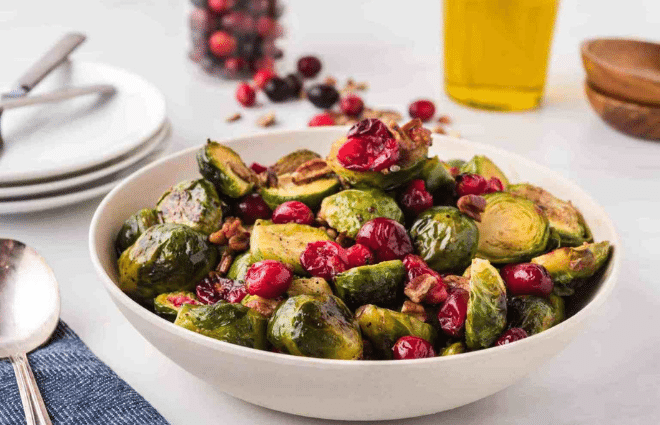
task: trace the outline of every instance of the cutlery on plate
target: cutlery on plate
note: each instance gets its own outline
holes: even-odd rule
[[[15,98],[8,98],[5,100],[0,100],[0,111],[20,107],[34,105],[59,101],[95,93],[107,95],[115,93],[115,88],[111,85],[104,84],[102,85],[93,85],[77,87],[70,87],[55,91],[32,96],[26,96]]]
[[[25,353],[33,350],[48,340],[58,323],[60,311],[60,302],[58,284],[52,271],[43,258],[33,249],[18,241],[10,239],[0,239],[0,307],[0,358],[9,357],[14,369],[28,425],[51,425],[50,419]]]

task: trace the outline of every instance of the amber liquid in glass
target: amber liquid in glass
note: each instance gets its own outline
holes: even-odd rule
[[[540,104],[545,82],[551,39],[559,0],[444,0],[444,55],[445,83],[447,94],[458,102],[480,108],[511,111],[535,108]]]

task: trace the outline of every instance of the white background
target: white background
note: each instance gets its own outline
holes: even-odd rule
[[[579,56],[579,44],[584,38],[616,35],[658,39],[660,4],[654,1],[564,1],[560,7],[552,54],[549,81],[544,106],[537,111],[507,114],[478,111],[454,104],[443,94],[441,74],[441,1],[337,1],[289,0],[287,6],[286,57],[279,68],[288,73],[300,54],[313,53],[323,57],[324,75],[368,81],[372,87],[364,96],[368,105],[394,107],[404,112],[409,102],[418,96],[435,99],[438,111],[450,115],[463,137],[516,151],[576,181],[602,204],[616,223],[624,244],[624,262],[618,287],[587,330],[555,358],[512,387],[471,405],[431,416],[396,422],[401,424],[488,423],[652,424],[660,422],[660,143],[627,138],[605,126],[590,109],[582,90],[584,76]],[[233,97],[235,83],[208,78],[186,59],[189,36],[186,21],[189,5],[182,0],[109,0],[7,1],[0,2],[0,85],[3,89],[66,29],[87,32],[89,40],[74,54],[75,58],[105,62],[137,73],[152,81],[165,93],[174,130],[172,151],[201,144],[207,137],[224,138],[261,131],[254,124],[256,117],[271,110],[277,113],[280,128],[300,128],[316,112],[308,102],[297,102],[279,106],[269,105],[245,112],[243,121],[225,124],[225,116],[240,110]],[[217,392],[202,381],[185,372],[154,349],[123,318],[103,290],[93,270],[87,250],[87,228],[99,198],[85,204],[42,213],[0,217],[0,236],[17,238],[33,246],[46,257],[60,281],[63,318],[102,359],[158,409],[173,424],[249,423],[318,424],[324,421],[291,416],[257,407]]]

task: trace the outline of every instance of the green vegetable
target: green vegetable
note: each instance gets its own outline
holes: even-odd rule
[[[196,305],[199,304],[197,297],[194,293],[187,291],[178,291],[158,295],[154,300],[154,309],[157,314],[170,321],[174,321],[179,311],[183,305],[188,304]]]
[[[585,242],[591,242],[593,239],[590,230],[586,224],[579,210],[570,203],[557,198],[542,188],[526,183],[512,185],[507,188],[508,192],[534,202],[545,214],[548,219],[551,232],[559,238],[561,246],[578,246]]]
[[[411,315],[368,304],[357,309],[356,313],[356,317],[363,335],[367,339],[371,342],[375,351],[382,357],[386,359],[392,359],[393,355],[392,348],[398,339],[404,336],[417,336],[433,344],[435,344],[436,332],[432,325],[423,322]]]
[[[156,206],[156,210],[162,222],[167,223],[174,223],[187,225],[195,230],[208,235],[220,229],[222,222],[222,204],[216,191],[212,184],[205,179],[182,181],[169,189],[162,195]]]
[[[566,296],[573,295],[575,286],[580,282],[579,280],[591,277],[604,265],[609,257],[611,247],[608,241],[603,241],[596,243],[586,243],[578,247],[567,247],[556,249],[548,253],[532,259],[532,262],[543,266],[549,271],[554,283],[554,291],[557,295]]]
[[[444,207],[440,206],[430,208],[417,217],[410,231],[411,238],[416,251],[427,263],[431,268],[439,272],[461,270],[468,266],[477,251],[479,240],[479,231],[473,220],[465,215],[461,214],[459,210],[453,207]]]
[[[333,295],[332,289],[325,279],[318,277],[313,277],[309,278],[294,278],[286,294],[291,297],[298,295]]]
[[[273,314],[268,325],[268,339],[276,348],[293,355],[333,359],[358,359],[362,357],[363,347],[359,329],[351,312],[338,297],[332,296],[297,295],[289,298],[281,304]]]
[[[253,257],[249,251],[243,253],[238,255],[234,260],[230,268],[227,273],[227,278],[237,281],[243,281],[249,267],[258,261]]]
[[[295,184],[292,179],[292,175],[284,175],[278,179],[278,185],[275,187],[264,187],[260,189],[260,193],[263,199],[270,208],[274,209],[279,205],[285,202],[292,201],[298,201],[303,203],[312,209],[316,209],[321,203],[324,198],[331,195],[339,190],[340,186],[339,182],[335,176],[323,178],[304,184]]]
[[[300,264],[300,256],[310,242],[325,240],[332,240],[325,231],[306,225],[293,223],[281,224],[273,224],[268,221],[261,220],[257,220],[253,228],[250,239],[250,251],[254,259],[258,261],[266,259],[270,259],[280,261],[293,267],[295,273],[301,275],[307,274]]]
[[[393,260],[379,263],[352,268],[335,276],[334,282],[337,295],[352,309],[367,304],[374,304],[383,307],[393,307],[401,291],[406,272],[401,260]]]
[[[464,343],[460,341],[451,344],[442,350],[441,356],[448,356],[452,355],[461,354],[467,351],[467,349]]]
[[[219,340],[247,347],[264,350],[267,344],[266,337],[267,319],[257,312],[243,305],[236,303],[228,303],[224,301],[220,301],[214,304],[194,306],[189,304],[184,305],[179,312],[174,324],[209,337]]]
[[[474,259],[470,267],[470,294],[465,325],[465,336],[467,347],[471,349],[477,349],[490,347],[504,331],[507,321],[506,287],[498,271],[486,260]]]
[[[272,172],[279,176],[292,173],[303,164],[311,160],[321,158],[320,155],[312,151],[305,149],[301,149],[292,152],[280,158],[276,162],[271,168]]]
[[[460,174],[477,174],[482,176],[488,180],[494,177],[498,178],[501,181],[505,188],[508,186],[509,182],[507,178],[504,174],[501,169],[496,166],[490,159],[482,155],[476,155],[460,167]]]
[[[150,227],[159,223],[157,213],[152,209],[147,209],[145,208],[130,216],[124,223],[120,229],[117,236],[115,245],[118,255],[119,255],[134,243],[142,233]]]
[[[419,177],[425,181],[426,190],[431,193],[452,193],[456,184],[454,179],[448,170],[448,166],[441,161],[435,155],[434,157],[426,159]]]
[[[450,167],[456,168],[460,170],[460,169],[466,162],[466,161],[462,159],[458,159],[454,158],[447,161],[446,164]]]
[[[495,264],[501,264],[515,262],[524,262],[544,252],[548,243],[550,232],[547,218],[533,202],[504,192],[499,192],[485,195],[487,205],[477,226],[479,230],[479,242],[476,257],[486,259]]]
[[[404,215],[394,199],[377,189],[360,190],[356,189],[348,189],[325,198],[321,204],[321,208],[318,214],[319,218],[326,221],[330,226],[340,232],[345,232],[348,237],[354,238],[364,223],[376,217],[385,217],[403,223]]]
[[[565,319],[565,310],[563,298],[555,295],[551,295],[547,298],[529,295],[523,296],[515,296],[510,299],[508,304],[509,314],[509,325],[512,327],[519,327],[524,329],[529,336],[544,331],[561,322]]]
[[[218,191],[232,198],[238,198],[247,194],[251,191],[256,181],[256,176],[254,172],[245,165],[239,155],[230,148],[214,141],[208,140],[206,145],[198,151],[197,160],[200,172],[202,176],[214,184]]]
[[[217,251],[207,240],[206,236],[185,225],[177,224],[159,224],[149,228],[139,237],[133,245],[123,252],[118,261],[120,288],[129,295],[143,304],[151,305],[156,296],[163,293],[184,290],[192,290],[197,282],[206,275],[216,265]]]

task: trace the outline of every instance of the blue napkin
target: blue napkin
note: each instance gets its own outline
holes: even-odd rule
[[[60,321],[49,343],[29,354],[28,359],[31,366],[53,424],[99,425],[108,424],[131,424],[168,425],[167,421],[142,397],[91,352],[80,339],[64,322]],[[8,360],[0,360],[0,424],[25,424],[24,412],[12,366]]]

